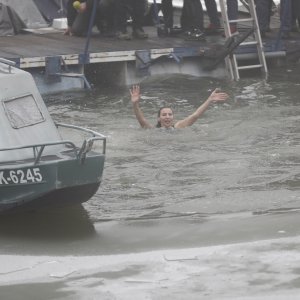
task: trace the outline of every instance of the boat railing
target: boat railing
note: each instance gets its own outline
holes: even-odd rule
[[[87,133],[91,135],[91,137],[85,138],[79,151],[78,155],[81,160],[85,158],[86,153],[88,153],[92,148],[95,141],[102,141],[102,154],[106,154],[106,136],[103,135],[93,130],[74,125],[67,124],[61,123],[55,123],[56,127],[61,127],[68,128],[81,131]]]
[[[74,143],[70,141],[56,141],[47,143],[37,144],[32,144],[7,148],[1,148],[0,151],[10,151],[26,149],[32,148],[33,150],[34,165],[38,164],[40,161],[45,148],[48,147],[60,145],[64,145],[64,146],[73,150],[76,157],[77,156],[78,158],[78,149]]]
[[[6,65],[7,67],[7,72],[10,73],[11,73],[11,67],[12,67],[16,66],[16,62],[2,58],[0,58],[0,63],[2,63]]]
[[[1,148],[0,151],[9,151],[27,149],[32,148],[33,150],[34,165],[38,164],[41,160],[44,151],[46,147],[56,146],[63,145],[71,151],[73,151],[74,155],[82,162],[83,162],[88,152],[91,151],[94,142],[100,140],[102,141],[102,154],[106,154],[106,137],[99,133],[92,130],[73,125],[71,125],[60,123],[56,123],[56,127],[64,127],[82,131],[90,134],[92,137],[85,138],[80,148],[75,145],[72,141],[67,140],[48,142],[49,143],[34,144],[19,146],[12,147],[8,148]]]

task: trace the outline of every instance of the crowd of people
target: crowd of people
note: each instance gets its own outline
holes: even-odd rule
[[[113,37],[124,40],[130,40],[131,38],[142,39],[148,38],[148,34],[143,30],[145,14],[148,2],[147,0],[81,0],[79,1],[69,0],[67,6],[67,12],[68,28],[65,33],[71,35],[83,36],[87,34],[94,4],[97,5],[96,15],[94,24],[104,36]],[[221,33],[221,24],[217,8],[217,4],[216,0],[206,0],[204,1],[209,19],[209,25],[204,28],[204,16],[202,4],[200,0],[183,0],[183,6],[180,21],[181,29],[186,39],[193,40],[204,40],[206,35]],[[280,0],[281,29],[281,38],[288,39],[291,31],[298,31],[300,24],[300,0]],[[270,30],[270,24],[273,5],[273,0],[255,0],[257,15],[262,38],[266,36]],[[164,35],[172,35],[174,32],[174,10],[172,0],[161,0],[160,8],[162,12],[163,16],[162,22]],[[238,20],[238,0],[226,0],[228,17],[230,21]],[[234,22],[230,22],[230,29],[231,33],[237,32],[237,24]],[[130,34],[128,30],[128,20],[131,19],[132,33]],[[75,6],[74,2],[77,2]]]

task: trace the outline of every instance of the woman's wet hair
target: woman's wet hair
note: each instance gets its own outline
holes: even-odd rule
[[[158,111],[158,114],[157,115],[159,119],[162,110],[166,108],[168,108],[172,110],[171,108],[167,106],[165,106],[161,107]],[[156,125],[156,128],[161,128],[161,123],[159,120]]]

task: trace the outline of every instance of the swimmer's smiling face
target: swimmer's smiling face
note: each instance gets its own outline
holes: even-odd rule
[[[161,126],[162,127],[169,128],[173,126],[174,125],[173,122],[174,118],[172,109],[170,108],[164,108],[160,110],[160,115],[159,113],[158,121],[160,122]]]

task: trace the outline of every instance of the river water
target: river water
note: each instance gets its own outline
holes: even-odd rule
[[[145,130],[140,128],[132,112],[128,89],[102,88],[90,93],[81,93],[50,96],[47,101],[50,110],[55,120],[89,127],[103,133],[108,137],[106,162],[102,185],[95,196],[84,206],[90,218],[96,222],[100,220],[136,219],[145,218],[153,219],[187,215],[196,216],[250,212],[258,213],[271,210],[300,208],[300,159],[299,154],[300,122],[299,118],[300,110],[298,71],[290,69],[278,74],[273,74],[267,83],[256,79],[243,79],[237,83],[213,79],[182,76],[172,76],[156,77],[141,82],[142,97],[141,106],[147,119],[155,125],[158,108],[166,104],[173,107],[176,120],[183,118],[194,111],[199,104],[204,101],[215,87],[219,87],[230,95],[230,99],[224,104],[213,105],[191,128],[170,131],[161,129]]]
[[[46,102],[53,117],[57,121],[91,128],[107,136],[107,152],[103,180],[97,194],[81,207],[8,217],[1,220],[0,237],[2,255],[28,255],[37,258],[41,255],[94,255],[127,253],[158,249],[185,248],[277,237],[278,233],[288,232],[289,236],[299,235],[300,185],[300,132],[299,67],[275,68],[267,82],[254,78],[242,79],[236,83],[220,79],[175,75],[155,76],[144,80],[141,84],[142,95],[141,106],[147,119],[155,125],[158,108],[165,104],[173,107],[176,120],[183,118],[194,111],[199,104],[203,102],[214,88],[219,87],[231,96],[225,104],[213,104],[193,126],[185,129],[171,130],[156,129],[144,130],[140,128],[133,114],[128,88],[98,87],[90,91],[77,91],[46,96]],[[15,287],[0,290],[16,297]],[[27,292],[33,288],[25,285],[23,290]],[[75,299],[98,299],[81,296]]]

